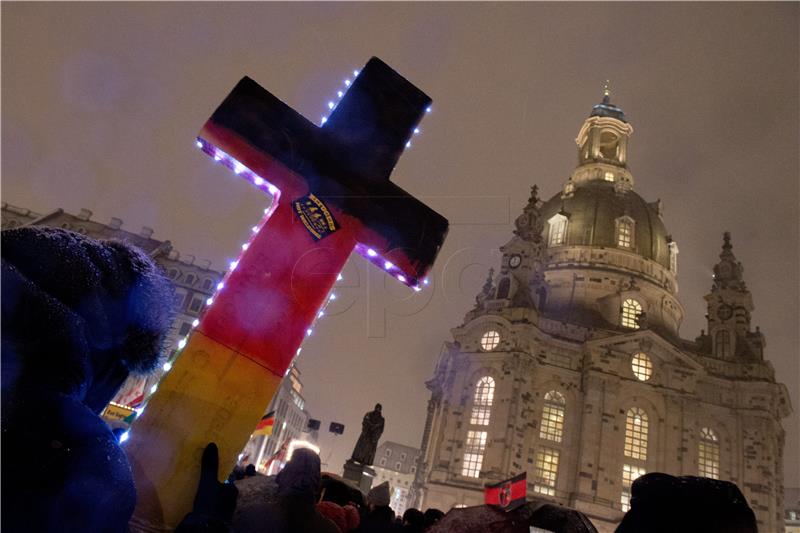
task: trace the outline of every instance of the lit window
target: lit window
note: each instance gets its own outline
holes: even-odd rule
[[[493,400],[495,384],[494,379],[488,376],[484,376],[479,381],[476,387],[470,419],[470,424],[475,425],[488,425],[490,417]]]
[[[572,194],[575,190],[575,185],[574,183],[570,181],[565,185],[564,192],[566,194]]]
[[[633,355],[631,363],[631,368],[637,379],[641,381],[647,381],[652,375],[652,363],[649,357],[644,352],[639,352]]]
[[[725,330],[721,330],[716,332],[715,336],[715,340],[716,354],[718,357],[727,358],[731,356],[731,350],[730,333]]]
[[[550,229],[549,232],[549,240],[548,245],[551,246],[561,245],[565,244],[566,231],[567,227],[567,218],[561,214],[557,214],[549,220]]]
[[[677,274],[677,258],[679,251],[676,242],[672,241],[668,243],[670,271],[674,274]]]
[[[622,305],[621,322],[621,326],[638,330],[639,326],[637,320],[642,311],[642,307],[640,303],[633,299],[625,299]]]
[[[534,491],[538,493],[551,496],[555,496],[555,490],[559,459],[559,450],[546,447],[542,447],[536,455],[534,474]]]
[[[487,432],[483,431],[468,431],[465,447],[465,452],[463,457],[462,472],[463,476],[478,478],[480,473],[485,448],[487,439]]]
[[[647,456],[648,426],[648,418],[646,413],[640,408],[634,407],[628,410],[626,417],[626,421],[624,451],[625,456],[635,459],[646,460]]]
[[[604,180],[606,181],[613,182],[615,181],[615,177],[613,172],[605,172],[604,175]]]
[[[700,438],[698,446],[698,472],[699,476],[711,478],[715,479],[719,479],[720,450],[718,436],[711,428],[703,427],[700,432]]]
[[[624,217],[616,220],[617,231],[617,244],[619,247],[632,248],[633,242],[633,233],[634,223],[630,218]]]
[[[542,416],[540,427],[539,438],[553,441],[559,443],[562,441],[563,433],[565,405],[565,400],[562,394],[556,391],[551,391],[545,394]]]
[[[645,474],[646,470],[642,467],[626,464],[623,465],[622,480],[621,509],[626,513],[630,507],[630,496],[632,483],[639,477]]]
[[[500,336],[498,332],[494,330],[491,330],[484,333],[480,340],[481,348],[485,351],[490,351],[495,349],[499,344],[500,340]]]

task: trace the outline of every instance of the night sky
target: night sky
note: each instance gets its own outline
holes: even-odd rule
[[[692,340],[705,325],[703,295],[708,293],[724,230],[729,230],[756,307],[752,320],[767,337],[766,356],[790,391],[795,412],[787,421],[786,485],[800,486],[798,288],[798,204],[798,34],[800,6],[796,3],[431,4],[2,3],[2,201],[44,213],[58,207],[74,213],[85,206],[102,222],[118,216],[130,232],[148,226],[183,253],[210,259],[219,270],[234,256],[269,199],[194,148],[194,135],[243,74],[251,77],[316,123],[347,75],[377,55],[433,97],[433,112],[423,120],[421,134],[396,166],[392,180],[451,219],[451,231],[434,271],[432,288],[417,295],[355,256],[349,262],[336,305],[306,342],[299,363],[311,416],[347,425],[343,437],[321,436],[322,460],[337,472],[352,450],[363,414],[381,401],[387,422],[383,438],[419,447],[429,394],[424,387],[451,327],[459,325],[505,242],[534,182],[546,199],[558,191],[578,161],[574,138],[610,78],[613,101],[621,106],[635,129],[628,154],[636,191],[649,201],[664,200],[666,226],[679,245],[679,297],[687,312],[680,334]]]

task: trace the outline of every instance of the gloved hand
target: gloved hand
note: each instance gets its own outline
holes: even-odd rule
[[[233,483],[220,483],[217,479],[219,465],[218,448],[213,442],[207,445],[203,453],[201,463],[201,472],[192,512],[188,513],[175,530],[175,533],[225,533],[229,532],[238,494],[238,490]]]

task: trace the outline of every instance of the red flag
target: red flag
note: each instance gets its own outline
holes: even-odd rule
[[[512,510],[524,504],[526,499],[527,472],[524,472],[512,478],[496,484],[485,486],[485,504],[490,505],[494,505],[506,511]]]

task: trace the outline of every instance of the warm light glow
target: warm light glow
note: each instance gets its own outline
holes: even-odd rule
[[[698,445],[698,475],[704,477],[715,479],[719,479],[720,463],[720,450],[719,439],[716,433],[710,428],[703,427],[700,432],[700,439]]]
[[[633,407],[627,411],[626,419],[624,449],[624,455],[634,459],[638,459],[643,461],[647,459],[648,431],[648,417],[645,411],[637,407]]]
[[[567,225],[567,218],[563,215],[557,214],[548,221],[550,226],[548,246],[556,246],[565,244],[566,231]]]
[[[487,432],[483,431],[468,431],[465,446],[465,452],[463,456],[462,471],[463,476],[478,478],[480,474],[480,470],[482,465],[483,456],[487,440]]]
[[[623,465],[622,483],[621,506],[622,511],[628,512],[630,505],[630,489],[633,482],[639,477],[645,474],[646,470],[642,467],[628,464]]]
[[[483,376],[478,382],[473,399],[473,405],[470,418],[470,425],[489,425],[489,423],[493,402],[495,383],[494,379],[489,376]]]
[[[294,439],[291,440],[287,449],[287,461],[291,460],[293,454],[295,450],[302,448],[310,449],[319,455],[320,448],[314,444],[304,440]]]
[[[555,490],[560,452],[559,450],[547,447],[541,447],[537,452],[534,467],[534,491],[538,493],[551,496],[555,496]]]
[[[605,172],[604,175],[604,180],[606,181],[613,182],[615,181],[615,177],[613,173],[611,172]]]
[[[492,351],[499,345],[500,341],[500,336],[498,332],[494,330],[491,330],[484,333],[480,341],[481,348],[485,351]]]
[[[623,303],[622,307],[621,322],[621,326],[633,329],[640,329],[637,320],[642,311],[642,307],[640,303],[633,299],[626,299]]]
[[[565,399],[563,395],[556,391],[550,391],[545,394],[539,433],[539,438],[559,443],[562,441],[563,435],[565,411]]]
[[[619,247],[630,248],[632,247],[633,239],[633,222],[627,218],[622,218],[617,220],[617,244]]]
[[[631,366],[633,372],[637,379],[641,381],[645,381],[649,380],[652,374],[652,363],[649,357],[644,352],[638,352],[632,357]]]

